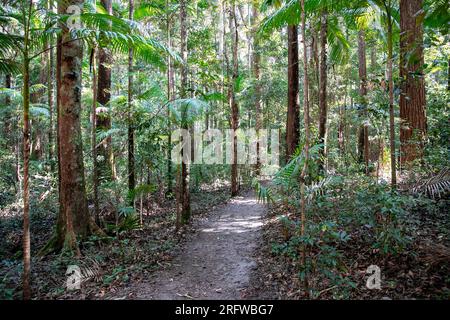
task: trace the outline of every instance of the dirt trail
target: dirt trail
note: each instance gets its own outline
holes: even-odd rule
[[[244,196],[234,198],[227,203],[217,207],[209,214],[207,220],[199,221],[196,226],[197,232],[187,240],[183,250],[172,262],[171,266],[165,269],[157,271],[147,283],[142,283],[140,287],[135,288],[133,295],[135,299],[239,299],[244,298],[242,292],[248,285],[252,271],[257,267],[253,257],[254,250],[260,241],[262,220],[265,209],[264,205],[257,202],[253,194],[249,193]]]

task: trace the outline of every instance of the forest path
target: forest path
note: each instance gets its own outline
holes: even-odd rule
[[[199,221],[195,227],[198,231],[188,238],[181,253],[176,256],[169,267],[155,272],[147,283],[142,283],[140,287],[135,288],[134,299],[240,299],[245,298],[244,289],[248,286],[251,273],[256,267],[254,252],[260,241],[263,218],[266,209],[263,204],[258,203],[253,193],[248,193],[234,198],[227,203],[217,206],[208,216],[206,220]]]

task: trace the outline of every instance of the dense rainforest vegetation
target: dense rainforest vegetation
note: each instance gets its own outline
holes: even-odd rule
[[[206,219],[216,206],[246,195],[253,192],[265,208],[260,236],[253,238],[256,267],[251,267],[246,297],[293,299],[366,299],[421,298],[448,299],[450,295],[450,220],[448,206],[450,183],[449,154],[450,45],[448,33],[450,18],[447,0],[144,0],[0,0],[0,299],[110,298],[134,298],[123,293],[123,288],[145,280],[158,270],[168,266],[195,233],[195,221]],[[180,151],[181,159],[172,162],[174,146],[182,143],[193,147],[197,142],[190,139],[206,130],[215,131],[232,130],[230,163],[203,163],[191,160],[188,152]],[[258,139],[254,163],[241,164],[237,138],[245,129],[271,130],[270,148]],[[96,278],[80,290],[65,290],[66,272],[69,265],[89,266],[86,278]],[[369,265],[381,273],[382,285],[373,291],[365,284]],[[264,150],[275,151],[277,145],[279,158],[274,162],[264,161]],[[173,133],[180,128],[191,135],[177,140]],[[193,298],[186,292],[175,293],[185,298]],[[208,139],[200,142],[205,152]],[[249,205],[241,213],[253,210]]]

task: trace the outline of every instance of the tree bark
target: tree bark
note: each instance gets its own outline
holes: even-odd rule
[[[96,106],[97,102],[97,81],[96,58],[95,54],[96,48],[94,47],[91,52],[91,58],[92,84],[92,91],[93,93],[91,117],[92,128],[91,133],[91,141],[93,168],[93,188],[94,216],[98,225],[100,222],[99,212],[98,189],[98,173],[97,150],[96,132],[97,130],[96,126],[97,120],[97,110]]]
[[[61,170],[60,153],[61,155],[60,148],[60,137],[59,126],[60,116],[61,94],[61,88],[62,84],[61,79],[61,66],[62,62],[61,49],[62,38],[60,34],[57,36],[56,59],[56,69],[55,71],[56,83],[56,139],[57,162],[58,168],[58,191],[59,203],[61,203]]]
[[[324,145],[320,149],[320,159],[319,165],[321,173],[325,173],[326,154],[325,153],[325,142],[327,118],[327,51],[327,31],[328,27],[327,23],[328,15],[326,8],[322,13],[321,20],[320,38],[321,44],[320,58],[319,83],[319,143]]]
[[[82,44],[81,40],[73,40],[68,29],[62,25],[61,42],[61,58],[59,67],[61,76],[59,115],[58,127],[60,146],[60,207],[57,222],[57,230],[56,245],[60,248],[65,248],[78,251],[77,238],[83,239],[91,233],[91,226],[85,191],[85,184],[82,141],[80,121],[81,113],[81,94]],[[65,13],[68,6],[73,5],[83,6],[83,0],[73,0],[58,4],[58,13]]]
[[[47,97],[49,108],[49,120],[48,143],[48,158],[50,162],[50,167],[53,172],[54,169],[54,127],[54,117],[53,113],[54,109],[53,93],[54,63],[54,51],[52,47],[52,43],[50,41],[48,52],[48,59],[47,82]]]
[[[235,95],[234,86],[237,80],[239,75],[239,71],[238,66],[239,66],[238,55],[238,41],[239,37],[238,33],[237,24],[236,14],[235,12],[236,8],[235,1],[233,0],[230,9],[230,15],[229,20],[232,39],[232,48],[233,64],[231,81],[230,86],[231,90],[229,100],[231,111],[231,126],[234,133],[233,138],[233,151],[231,169],[231,195],[236,196],[239,190],[238,175],[237,152],[237,139],[236,132],[239,126],[239,109]]]
[[[299,64],[298,41],[298,28],[295,24],[288,26],[288,105],[286,131],[286,162],[288,162],[298,145],[299,141],[299,97]]]
[[[180,0],[180,18],[181,56],[184,63],[181,67],[181,77],[180,98],[183,99],[187,98],[188,72],[187,64],[188,62],[188,54],[187,39],[188,35],[187,10],[187,0]],[[181,224],[186,224],[189,222],[191,213],[190,201],[189,178],[189,165],[186,160],[183,160],[181,166],[181,180],[180,182],[181,186],[180,190],[181,206]],[[188,130],[188,126],[185,119],[183,119],[183,129]],[[183,154],[183,159],[186,158]]]
[[[369,141],[368,137],[367,110],[367,72],[366,51],[365,32],[361,29],[358,33],[358,46],[359,68],[360,90],[359,89],[361,105],[362,109],[360,113],[361,117],[364,122],[360,127],[359,132],[359,139],[358,143],[359,149],[359,159],[361,162],[364,161],[366,174],[370,173],[369,172]]]
[[[30,149],[30,122],[29,118],[30,96],[30,89],[29,85],[30,79],[30,62],[28,56],[27,48],[25,50],[23,66],[23,92],[22,90],[23,98],[23,262],[24,266],[23,277],[23,297],[25,301],[31,299],[30,278],[31,265],[30,232],[29,201],[29,171]],[[25,41],[25,47],[28,47],[28,38]],[[25,35],[26,39],[29,35]],[[30,4],[30,10],[32,8]]]
[[[167,117],[168,133],[167,168],[167,195],[171,196],[173,192],[173,188],[172,183],[173,179],[171,153],[172,148],[171,131],[171,118],[170,110],[171,109],[167,108]],[[169,102],[175,99],[175,89],[174,68],[172,59],[169,54],[167,64],[168,67],[167,72],[167,98]],[[172,44],[171,27],[172,23],[170,13],[168,12],[166,17],[167,21],[167,45],[170,50],[172,49]],[[170,1],[168,0],[166,2],[166,6],[169,7]]]
[[[252,7],[252,26],[253,40],[252,63],[253,75],[255,83],[255,113],[256,131],[258,136],[260,135],[260,131],[262,128],[261,97],[261,91],[260,66],[261,62],[260,43],[259,34],[258,36],[257,29],[259,24],[258,9],[258,0],[253,0]],[[259,176],[261,172],[261,165],[260,144],[258,139],[256,146],[256,159],[255,172],[256,176]],[[298,69],[298,63],[297,66]]]
[[[105,132],[111,129],[111,117],[109,104],[111,99],[111,72],[113,60],[110,50],[104,46],[98,48],[98,80],[97,101],[100,106],[97,110],[96,123],[97,130]],[[114,178],[114,162],[112,148],[112,139],[110,135],[101,143],[98,154],[102,156],[98,163],[99,175],[99,179],[108,181]],[[111,0],[101,0],[101,3],[109,15],[112,15],[112,4]]]
[[[427,131],[427,120],[425,108],[426,101],[425,92],[425,82],[422,68],[424,64],[423,43],[423,23],[422,0],[400,0],[400,26],[401,30],[400,43],[400,75],[401,83],[400,106],[400,140],[401,144],[400,163],[401,167],[414,160],[422,157],[425,138]]]
[[[390,13],[390,9],[386,5],[386,9],[388,17],[388,32],[387,37],[388,51],[387,72],[388,76],[389,96],[389,108],[390,128],[390,132],[391,172],[391,184],[392,188],[395,188],[397,183],[396,172],[396,155],[395,132],[395,126],[394,103],[394,94],[393,71],[393,38],[392,23],[393,25],[392,17]]]
[[[306,35],[306,18],[304,0],[300,0],[301,12],[301,28],[303,47],[303,57],[304,79],[303,83],[304,87],[304,97],[303,101],[304,113],[305,138],[304,153],[304,164],[300,176],[300,191],[301,195],[300,212],[300,236],[305,236],[306,216],[306,211],[305,180],[308,173],[309,150],[310,136],[310,131],[309,127],[310,123],[309,114],[309,105],[308,72],[307,54]],[[306,259],[306,246],[302,244],[301,257],[301,264],[305,267]],[[306,275],[304,282],[306,291],[308,292],[308,279]]]
[[[128,140],[128,186],[129,192],[135,189],[135,159],[134,136],[135,134],[132,108],[133,96],[133,77],[132,73],[133,69],[133,52],[131,48],[129,52],[128,63],[128,134],[127,132]],[[134,11],[134,0],[129,0],[129,19],[133,21]],[[133,198],[130,201],[132,206],[134,203]]]

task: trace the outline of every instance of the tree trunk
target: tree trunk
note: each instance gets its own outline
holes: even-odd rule
[[[25,48],[23,67],[23,89],[22,93],[23,97],[23,262],[24,266],[23,277],[23,297],[25,301],[31,299],[30,278],[31,263],[30,242],[30,228],[29,205],[29,170],[30,148],[30,122],[29,118],[30,96],[30,89],[29,85],[30,81],[30,62],[28,56],[28,39],[25,40]],[[29,34],[25,34],[25,38],[29,37]],[[31,4],[29,9],[31,10]]]
[[[111,129],[111,117],[109,104],[111,99],[111,73],[113,60],[112,59],[112,55],[109,49],[105,47],[98,47],[98,82],[97,101],[100,106],[97,110],[96,123],[97,130],[105,132]],[[110,135],[101,143],[98,154],[102,156],[98,163],[99,175],[100,179],[108,181],[114,178],[114,170],[113,166],[114,162],[112,148],[112,139]],[[101,3],[109,15],[112,15],[112,4],[111,0],[101,0]]]
[[[90,234],[91,226],[85,191],[85,184],[82,141],[80,121],[81,113],[81,94],[82,44],[81,40],[73,40],[68,29],[63,26],[61,36],[61,54],[60,67],[61,81],[58,129],[59,133],[60,149],[60,207],[57,222],[57,233],[56,244],[59,248],[63,247],[72,250],[78,250],[76,238],[84,238]],[[58,13],[65,13],[68,6],[73,5],[83,6],[83,0],[73,0],[58,4]]]
[[[290,25],[288,28],[288,105],[286,131],[286,162],[288,162],[298,145],[299,141],[299,104],[298,100],[299,94],[299,64],[298,41],[298,29],[296,25]]]
[[[167,108],[167,114],[168,136],[167,161],[167,195],[171,196],[173,192],[172,180],[173,180],[171,153],[172,148],[171,133],[171,118],[170,110],[171,109]],[[167,64],[168,67],[167,72],[167,98],[169,102],[175,99],[175,89],[174,68],[172,59],[169,54]],[[172,23],[170,13],[167,13],[166,20],[167,18],[167,46],[171,51],[172,47],[171,24]],[[166,0],[166,7],[169,7],[169,0]]]
[[[300,236],[305,236],[306,214],[305,180],[308,172],[309,149],[310,137],[310,131],[309,127],[310,123],[309,116],[309,106],[308,73],[307,53],[306,36],[306,24],[304,0],[300,0],[301,12],[301,28],[303,47],[303,57],[304,79],[303,83],[304,87],[304,97],[303,101],[304,113],[305,138],[304,153],[305,160],[300,177],[300,183],[301,201],[300,206],[301,210],[300,215],[301,222],[300,227]],[[302,244],[301,263],[305,267],[306,259],[306,246]],[[308,279],[305,274],[305,289],[308,293]]]
[[[59,126],[60,116],[61,94],[61,85],[62,87],[61,78],[61,69],[62,59],[61,52],[62,46],[61,48],[62,38],[60,34],[57,37],[56,60],[56,68],[55,72],[56,82],[56,137],[56,144],[58,172],[58,191],[59,203],[61,203],[61,170],[60,153],[61,155],[60,148],[60,137]]]
[[[401,83],[400,106],[400,117],[401,121],[400,130],[400,138],[401,146],[400,163],[401,167],[414,160],[422,157],[425,138],[427,130],[427,120],[425,108],[426,99],[425,94],[425,82],[422,68],[424,63],[423,44],[423,25],[422,0],[400,0],[400,26],[401,30],[400,45],[400,75]]]
[[[26,15],[24,15],[23,25],[25,26],[24,33],[23,68],[22,72],[23,80],[23,86],[22,90],[23,104],[23,280],[23,299],[28,301],[31,297],[30,277],[31,275],[31,258],[30,235],[30,226],[29,193],[29,171],[30,149],[30,134],[31,132],[29,114],[30,102],[30,63],[29,54],[31,37],[30,39],[30,19],[33,8],[33,2],[29,1],[28,11]]]
[[[52,47],[52,43],[50,41],[48,52],[48,59],[47,82],[47,97],[49,109],[49,120],[48,143],[48,158],[50,162],[50,167],[53,172],[54,168],[54,143],[53,139],[54,135],[54,126],[53,119],[54,117],[53,112],[54,108],[53,103],[54,105],[53,96],[53,81],[54,75],[53,71],[54,67],[54,52]]]
[[[92,88],[93,96],[92,102],[91,121],[92,125],[91,136],[93,169],[93,188],[94,216],[98,225],[100,222],[99,212],[98,189],[98,173],[97,150],[96,132],[97,114],[97,110],[96,106],[97,102],[97,81],[96,58],[95,54],[96,48],[93,48],[91,54],[91,58],[92,84]]]
[[[320,149],[320,161],[319,165],[321,173],[325,173],[325,162],[326,164],[325,145],[326,128],[327,118],[327,50],[327,24],[328,14],[326,9],[322,12],[321,23],[320,35],[321,47],[320,55],[319,86],[319,143],[324,145]]]
[[[316,105],[319,109],[319,96],[320,74],[320,60],[319,55],[320,27],[318,31],[314,25],[311,25],[310,28],[311,39],[309,47],[309,56],[308,56],[310,68],[309,69],[308,79],[309,91],[309,109],[313,111]],[[313,115],[309,114],[314,117],[314,112]],[[315,118],[312,121],[315,122]],[[317,118],[317,122],[319,121]],[[316,113],[319,114],[319,112]],[[311,122],[311,119],[309,121]]]
[[[396,160],[395,131],[394,98],[393,70],[393,43],[392,26],[393,20],[388,9],[388,33],[387,37],[388,51],[388,59],[387,63],[389,95],[390,132],[391,172],[391,184],[394,189],[397,183],[396,172]]]
[[[188,70],[187,65],[188,59],[187,36],[188,38],[187,27],[187,0],[180,0],[180,18],[181,56],[184,62],[184,63],[181,67],[181,77],[180,98],[184,99],[187,98]],[[181,208],[181,224],[185,224],[189,222],[191,213],[190,202],[189,177],[189,165],[186,160],[183,160],[181,166],[181,180],[180,182],[181,186],[180,190]],[[185,119],[183,119],[183,129],[188,130],[188,126]],[[183,159],[185,158],[183,154]]]
[[[237,152],[237,140],[236,131],[239,126],[239,108],[236,100],[234,86],[237,80],[239,75],[238,65],[238,41],[239,37],[238,33],[237,24],[236,14],[235,12],[236,8],[235,1],[233,0],[230,9],[230,18],[229,16],[230,29],[232,38],[233,64],[232,74],[230,86],[231,90],[230,94],[231,122],[231,126],[234,133],[233,138],[233,151],[231,169],[231,195],[236,196],[239,190],[238,175]]]
[[[261,90],[260,67],[261,60],[260,45],[260,40],[258,35],[257,30],[259,24],[258,9],[258,0],[253,0],[252,7],[253,48],[252,55],[252,63],[253,75],[255,83],[255,106],[256,128],[257,135],[259,136],[262,128],[261,100]],[[261,172],[261,164],[260,147],[259,138],[256,145],[256,161],[255,172],[256,176],[259,176]],[[298,69],[298,63],[297,66]]]
[[[360,113],[364,123],[360,126],[358,146],[359,146],[359,160],[362,162],[364,159],[366,175],[369,173],[369,142],[368,138],[367,109],[367,71],[366,52],[365,33],[363,29],[358,32],[358,46],[359,68],[360,90],[359,90],[361,102],[362,109]]]
[[[133,77],[132,73],[133,69],[133,52],[131,48],[129,52],[128,63],[128,135],[128,186],[129,192],[135,189],[135,162],[134,139],[134,125],[132,108],[133,92]],[[134,11],[134,0],[129,0],[129,19],[133,21]],[[131,205],[135,204],[134,203],[133,199],[131,199]]]

